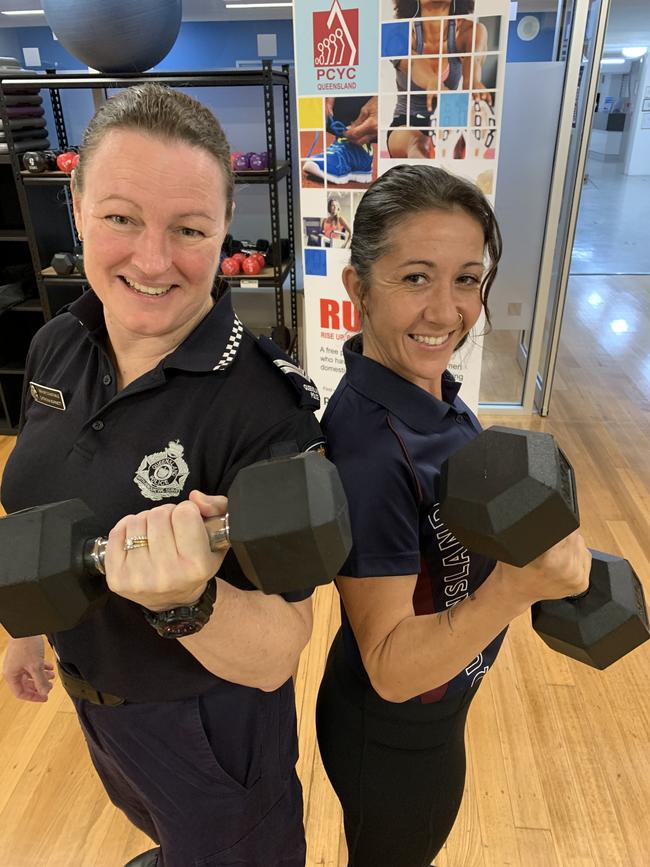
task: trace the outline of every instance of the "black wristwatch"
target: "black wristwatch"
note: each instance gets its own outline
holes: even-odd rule
[[[162,638],[179,638],[194,634],[201,630],[210,619],[216,598],[216,580],[214,576],[208,583],[201,597],[192,605],[181,606],[160,612],[153,612],[143,607],[142,611],[146,620]]]

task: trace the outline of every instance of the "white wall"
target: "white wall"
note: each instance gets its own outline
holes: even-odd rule
[[[642,112],[644,98],[650,99],[650,55],[646,55],[639,62],[641,72],[637,92],[631,94],[635,102],[633,115],[631,122],[631,138],[626,159],[624,172],[629,175],[650,175],[650,128],[641,128],[645,118],[650,118],[650,112]],[[645,97],[646,91],[649,97]]]

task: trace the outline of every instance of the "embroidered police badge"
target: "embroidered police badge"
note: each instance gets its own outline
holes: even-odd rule
[[[154,501],[178,497],[181,493],[189,473],[189,467],[183,458],[184,448],[179,441],[171,441],[165,450],[145,457],[142,461],[134,477],[134,481],[138,486],[143,496]]]

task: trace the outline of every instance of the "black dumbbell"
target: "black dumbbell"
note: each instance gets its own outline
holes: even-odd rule
[[[495,426],[486,430],[447,460],[441,469],[440,513],[443,520],[459,541],[470,550],[521,568],[578,528],[580,524],[574,474],[571,465],[550,434]],[[535,631],[549,647],[595,668],[604,669],[650,638],[650,632],[642,585],[630,564],[624,559],[593,550],[589,591],[578,596],[535,603],[532,608],[532,620]]]
[[[264,255],[268,266],[273,267],[276,265],[275,259],[274,248],[270,241],[266,239],[258,239],[256,243],[255,249]],[[280,260],[277,264],[280,266],[289,259],[290,251],[290,247],[288,238],[282,238],[280,241]]]
[[[227,233],[224,239],[222,246],[222,253],[227,256],[231,255],[231,247],[232,241],[234,240],[232,234]]]
[[[205,522],[212,550],[230,545],[248,579],[264,593],[290,592],[330,582],[350,551],[351,539],[347,504],[338,473],[331,463],[316,452],[259,462],[239,470],[228,492],[230,513],[224,518],[211,518]],[[106,543],[95,517],[81,500],[71,500],[20,511],[0,520],[0,621],[12,636],[19,637],[72,629],[107,600],[109,592],[104,581],[96,576],[104,574],[103,562]]]
[[[74,254],[67,252],[61,252],[54,254],[51,260],[51,266],[59,276],[66,276],[72,274],[75,269],[75,265]]]
[[[31,151],[25,152],[22,156],[22,162],[24,169],[31,173],[37,174],[57,170],[56,159],[60,151],[46,150],[42,151]]]
[[[85,276],[83,264],[83,253],[81,247],[77,246],[73,253],[67,252],[61,252],[57,253],[52,257],[51,266],[59,276],[66,276],[72,274],[76,271],[83,276]]]

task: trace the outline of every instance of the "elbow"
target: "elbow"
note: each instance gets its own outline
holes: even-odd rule
[[[402,703],[413,697],[405,687],[406,685],[400,682],[400,678],[388,669],[386,665],[381,665],[381,656],[377,659],[370,657],[363,660],[364,666],[369,678],[372,687],[377,694],[385,701],[392,703]]]
[[[399,683],[392,682],[383,678],[370,676],[370,681],[374,690],[384,701],[392,703],[402,703],[415,696],[408,694],[408,691],[400,687]]]
[[[276,678],[272,678],[266,679],[263,683],[255,684],[260,691],[267,693],[271,693],[276,691],[279,689],[293,676],[293,671],[287,676],[279,676]]]
[[[421,693],[413,690],[413,687],[406,684],[400,683],[398,679],[392,681],[375,677],[370,677],[371,684],[376,693],[385,701],[398,704],[405,702],[418,697]]]
[[[392,703],[401,703],[408,700],[408,696],[404,696],[398,689],[395,689],[394,685],[386,684],[380,681],[371,679],[371,684],[374,690],[384,701]]]
[[[310,640],[311,629],[309,627],[296,643],[293,651],[283,660],[266,672],[266,676],[260,679],[256,686],[261,690],[265,692],[273,692],[280,688],[291,678],[296,674],[302,652]]]

